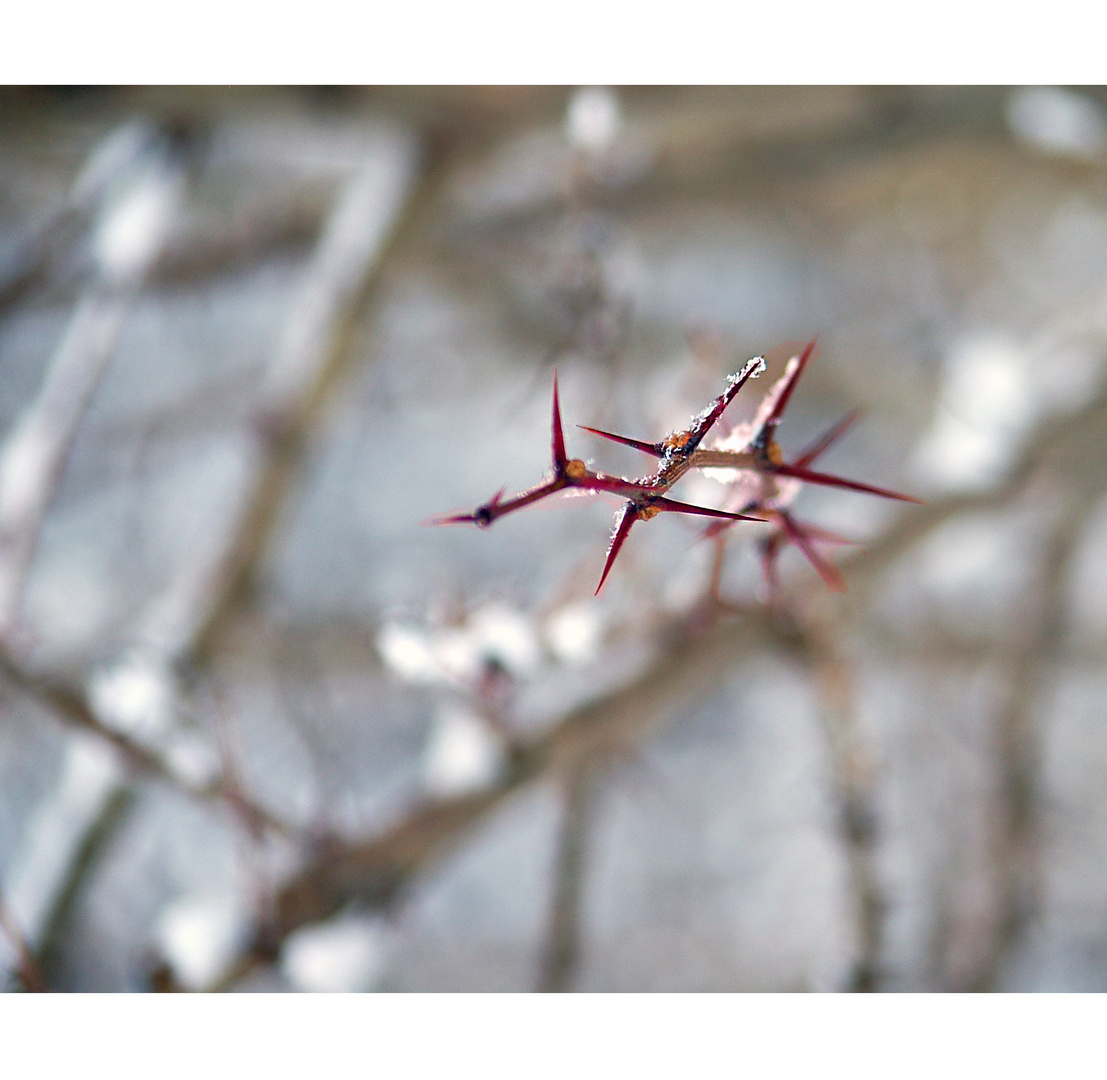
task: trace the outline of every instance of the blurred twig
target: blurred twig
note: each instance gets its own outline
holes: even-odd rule
[[[8,442],[0,489],[0,539],[7,539],[6,561],[0,564],[0,610],[10,631],[17,620],[20,599],[40,527],[83,414],[112,352],[122,320],[161,249],[180,175],[178,161],[174,158],[154,164],[110,209],[101,236],[102,280],[80,308],[37,405]],[[307,413],[335,351],[335,340],[405,196],[414,155],[410,140],[385,141],[345,189],[320,244],[314,267],[268,377],[263,415],[255,442],[262,503],[275,515],[280,498],[271,498],[274,472],[289,471],[308,429]],[[29,673],[10,648],[0,649],[0,671],[61,719],[113,745],[130,766],[169,783],[197,799],[227,803],[254,834],[263,827],[292,835],[294,830],[244,796],[233,768],[209,783],[196,783],[179,776],[156,752],[102,722],[80,692],[50,678]],[[156,645],[173,657],[192,646],[198,624],[226,597],[219,591],[226,562],[195,564],[171,586],[145,629]],[[119,816],[105,813],[89,826],[97,835]],[[80,885],[71,876],[64,893],[75,897]],[[230,565],[244,538],[236,534]],[[90,860],[76,860],[73,867],[78,875]],[[260,529],[256,535],[255,555],[262,550]],[[254,521],[246,514],[246,533]]]
[[[285,252],[309,248],[319,233],[326,209],[312,201],[297,199],[276,205],[267,204],[236,215],[230,222],[222,221],[216,226],[205,228],[198,223],[187,230],[178,230],[171,238],[152,272],[152,283],[161,286],[207,281],[216,276],[236,272]]]
[[[68,864],[64,879],[58,884],[56,896],[43,924],[37,943],[42,967],[57,984],[60,948],[69,929],[75,908],[86,882],[90,880],[98,862],[135,803],[136,795],[133,786],[119,785],[103,803],[100,809],[87,825],[80,842]]]
[[[183,188],[184,176],[180,147],[167,137],[127,148],[125,175],[113,175],[77,187],[92,187],[98,198],[107,187],[123,188],[106,202],[97,223],[98,280],[80,301],[62,341],[51,362],[40,393],[8,437],[0,454],[0,631],[10,635],[17,630],[25,582],[37,544],[40,529],[87,408],[114,351],[123,322],[139,294],[150,268],[159,254]]]
[[[242,802],[240,792],[230,793],[224,777],[208,783],[195,784],[171,769],[161,756],[125,734],[106,726],[87,704],[83,694],[62,682],[43,675],[32,674],[0,647],[0,673],[11,683],[47,709],[49,713],[72,728],[84,731],[113,746],[130,768],[159,780],[195,799],[205,802],[222,802],[232,797],[239,799],[255,824],[287,836],[296,836],[297,830],[269,811],[259,806]]]
[[[262,824],[258,819],[242,784],[236,735],[222,702],[218,687],[213,684],[208,687],[208,697],[212,711],[220,757],[225,800],[240,827],[243,856],[253,895],[255,916],[259,925],[266,926],[271,918],[273,890],[260,847],[265,838]]]
[[[71,251],[81,234],[87,230],[100,205],[120,178],[131,172],[153,149],[158,134],[154,125],[141,120],[121,124],[94,146],[63,202],[26,228],[0,265],[0,310],[19,299],[29,287],[47,274],[56,261]]]
[[[193,562],[172,582],[147,616],[142,635],[173,657],[189,655],[198,660],[211,656],[229,615],[248,593],[275,523],[279,520],[314,422],[339,368],[340,340],[372,269],[377,263],[414,186],[417,150],[412,138],[401,132],[381,132],[360,170],[348,180],[326,224],[302,291],[287,319],[281,341],[267,373],[252,447],[254,479],[243,500],[243,507],[224,547]]]
[[[598,766],[595,762],[581,760],[565,778],[562,787],[563,810],[553,875],[552,903],[546,937],[540,962],[538,989],[548,993],[568,990],[579,963],[581,947],[581,903],[586,873],[587,851]]]
[[[0,929],[6,937],[16,957],[16,971],[26,991],[33,992],[46,992],[48,988],[40,968],[28,943],[15,917],[9,909],[2,892],[0,892]]]
[[[1087,485],[1078,481],[1064,497],[1064,505],[1048,531],[1031,597],[1016,645],[1000,663],[1005,675],[1003,696],[997,714],[1000,813],[995,849],[998,907],[996,927],[978,970],[970,976],[967,989],[998,990],[1012,950],[1022,945],[1042,914],[1042,750],[1041,703],[1044,689],[1054,676],[1063,645],[1067,591],[1072,563],[1090,513],[1095,504]]]
[[[1028,441],[999,484],[983,491],[953,494],[929,501],[923,509],[899,515],[887,531],[865,547],[841,558],[841,566],[851,586],[867,589],[878,575],[908,550],[946,522],[963,515],[997,510],[1009,504],[1024,491],[1034,478],[1044,473],[1063,483],[1074,462],[1079,462],[1081,475],[1090,481],[1107,476],[1107,457],[1102,453],[1101,438],[1107,419],[1107,385],[1076,411],[1046,419]]]
[[[858,951],[847,989],[858,991],[874,991],[880,988],[883,927],[885,904],[876,863],[876,851],[879,838],[875,801],[875,755],[859,727],[856,706],[855,671],[838,642],[844,626],[821,626],[810,620],[798,626],[820,692],[837,795],[840,836],[848,862],[856,909]]]
[[[140,294],[150,270],[161,251],[185,188],[189,141],[186,130],[138,123],[124,127],[98,148],[74,186],[69,205],[42,232],[35,244],[21,252],[26,264],[8,282],[13,288],[32,276],[70,220],[98,207],[92,226],[97,278],[80,300],[37,397],[8,436],[0,456],[0,668],[13,681],[68,719],[89,722],[83,726],[101,736],[108,734],[80,697],[31,677],[8,652],[18,653],[23,595],[43,523],[88,407],[114,352],[124,321]],[[39,908],[45,921],[33,929],[47,949],[92,860],[77,856],[64,867],[54,867],[49,861],[53,853],[44,853],[48,859],[42,872],[27,868],[28,880],[61,873],[60,881],[38,881],[36,903],[51,902],[49,911]],[[83,833],[82,852],[119,818],[110,811],[114,798],[79,807],[77,831]],[[121,737],[112,740],[132,758],[150,768],[155,757]]]

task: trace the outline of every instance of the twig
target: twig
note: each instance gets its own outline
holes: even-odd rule
[[[150,152],[158,133],[150,122],[139,120],[126,123],[114,129],[93,149],[62,203],[29,226],[16,241],[11,252],[0,266],[0,310],[17,300],[31,284],[41,277],[87,226],[91,218],[112,187]]]
[[[151,776],[196,800],[209,803],[227,801],[229,794],[225,779],[221,778],[206,784],[193,784],[171,769],[158,754],[122,733],[104,725],[86,702],[83,694],[62,682],[48,677],[32,674],[0,647],[0,674],[47,709],[50,714],[72,728],[84,731],[113,746],[121,755],[129,767],[143,774]],[[255,823],[283,836],[297,836],[296,828],[262,807],[242,801],[244,809]]]
[[[385,165],[369,166],[352,182],[324,238],[304,300],[272,372],[267,397],[269,421],[294,426],[312,393],[311,364],[322,365],[332,352],[337,318],[346,312],[379,246],[406,178],[407,161],[382,155]],[[86,321],[77,320],[73,349],[57,364],[35,416],[43,417],[30,430],[46,449],[21,435],[12,445],[37,448],[38,468],[20,514],[8,514],[17,527],[8,530],[20,543],[9,563],[9,609],[15,612],[41,520],[84,410],[110,354],[126,302],[134,296],[160,246],[160,237],[128,262],[117,260],[115,277],[102,287],[104,311],[91,307],[101,332],[92,340]],[[83,693],[50,679],[33,676],[4,649],[0,649],[0,671],[66,722],[115,746],[131,767],[158,778],[200,800],[229,802],[253,830],[263,826],[291,836],[296,832],[267,811],[246,801],[233,777],[224,776],[209,784],[192,784],[175,774],[155,752],[103,724],[87,705]],[[192,645],[188,614],[195,611],[195,576],[176,583],[177,591],[170,590],[170,624],[174,599],[184,608],[183,645]],[[272,431],[259,431],[258,448],[261,457]]]
[[[38,395],[8,437],[0,457],[0,669],[13,681],[67,718],[92,721],[87,727],[101,737],[106,734],[78,695],[68,695],[58,688],[39,685],[7,653],[17,643],[24,590],[43,523],[90,402],[113,355],[123,322],[139,295],[150,268],[160,252],[184,188],[185,177],[181,135],[139,124],[121,131],[100,150],[75,184],[70,209],[76,210],[103,201],[96,225],[97,280],[79,303]],[[34,913],[30,933],[48,950],[93,860],[83,854],[119,817],[109,810],[121,793],[109,768],[94,799],[68,809],[79,818],[71,832],[77,847],[64,851],[62,864],[53,850],[29,851],[26,880]],[[134,758],[139,748],[117,741]]]
[[[271,920],[273,886],[264,866],[260,845],[265,841],[264,830],[254,811],[253,803],[247,797],[241,779],[235,734],[225,710],[217,687],[213,684],[208,686],[208,695],[213,715],[221,763],[226,802],[240,827],[243,856],[253,895],[258,925],[267,925]]]
[[[7,439],[0,455],[0,633],[10,635],[17,630],[24,587],[43,522],[88,405],[114,352],[123,321],[136,300],[149,269],[160,252],[184,182],[180,159],[168,150],[159,156],[151,151],[138,155],[133,165],[134,176],[127,190],[104,210],[99,223],[99,280],[79,303],[38,396]]]
[[[799,626],[820,693],[837,795],[840,838],[847,857],[856,908],[858,951],[846,989],[868,992],[880,989],[880,970],[885,902],[876,865],[878,834],[875,801],[875,756],[858,727],[854,668],[836,642],[842,627],[822,627],[812,623]]]
[[[16,956],[16,971],[26,991],[33,992],[48,992],[48,987],[32,951],[15,917],[9,909],[2,892],[0,892],[0,929],[7,938]]]
[[[342,317],[347,315],[405,191],[414,151],[407,141],[384,141],[377,156],[350,183],[321,242],[313,273],[271,372],[266,399],[268,422],[284,429],[274,454],[287,467],[291,442],[303,443],[309,399],[317,387],[312,377],[325,370]],[[83,693],[58,681],[30,674],[6,649],[0,647],[0,671],[69,725],[89,732],[112,745],[132,768],[153,776],[201,801],[229,803],[252,830],[263,828],[293,837],[299,832],[268,811],[246,800],[233,776],[223,776],[209,783],[194,784],[177,775],[154,750],[103,724],[86,703]],[[10,577],[12,600],[18,600],[38,525],[86,404],[110,352],[111,333],[98,336],[95,350],[79,349],[72,365],[55,364],[52,392],[44,393],[40,424],[51,437],[50,453],[38,455],[50,465],[36,473],[30,517],[25,512],[16,535],[24,542]],[[194,619],[204,617],[211,594],[197,588],[197,575],[194,567],[171,586],[157,614],[161,622],[153,636],[166,644],[192,647]],[[106,299],[117,330],[126,299],[134,295],[159,246],[148,243],[142,260],[123,266]],[[264,464],[267,441],[275,435],[271,427],[258,432],[258,457]],[[201,580],[210,570],[210,561],[199,568]],[[83,331],[74,337],[87,346],[88,335]]]
[[[382,137],[364,168],[349,182],[327,225],[300,301],[289,320],[282,343],[268,374],[261,420],[256,428],[252,449],[258,481],[226,548],[192,561],[161,596],[139,630],[146,646],[176,660],[193,650],[205,630],[219,626],[222,613],[230,609],[265,547],[264,541],[277,517],[313,418],[312,408],[333,370],[338,336],[405,198],[415,157],[413,144],[407,138]],[[255,837],[263,826],[292,836],[294,830],[245,798],[224,739],[220,740],[224,771],[213,784],[191,785],[176,777],[152,751],[103,726],[78,695],[55,685],[47,687],[32,679],[22,679],[24,687],[52,699],[64,718],[102,736],[123,752],[130,763],[170,781],[196,798],[226,802]]]
[[[222,220],[205,227],[199,224],[187,232],[180,230],[171,238],[151,274],[151,283],[158,286],[179,286],[186,283],[202,282],[218,275],[226,275],[263,262],[276,255],[309,248],[318,235],[325,207],[298,198],[273,205],[254,206],[244,213],[236,213],[230,221]]]
[[[579,961],[581,930],[581,907],[597,767],[593,762],[581,760],[563,782],[563,807],[557,854],[553,874],[553,895],[546,939],[544,943],[537,989],[546,992],[560,992],[569,989]]]
[[[58,985],[59,949],[71,924],[73,913],[83,892],[102,856],[135,803],[136,795],[133,786],[118,785],[86,825],[81,840],[69,862],[65,876],[58,886],[56,895],[43,925],[38,942],[38,948],[42,967]]]
[[[1050,418],[1043,422],[1008,469],[1004,479],[996,486],[979,492],[961,493],[930,501],[921,509],[900,517],[884,534],[861,550],[842,557],[841,567],[849,583],[866,589],[875,577],[908,550],[946,522],[963,515],[1001,509],[1017,498],[1038,475],[1047,472],[1063,480],[1071,471],[1074,460],[1081,462],[1082,476],[1089,481],[1107,472],[1107,458],[1102,451],[1102,433],[1107,422],[1107,385],[1097,395],[1074,412]]]
[[[415,141],[403,134],[382,132],[361,170],[348,181],[327,222],[301,294],[289,316],[263,388],[263,400],[253,437],[254,479],[223,545],[187,566],[148,613],[140,635],[175,658],[190,655],[198,661],[211,656],[229,613],[246,598],[257,566],[284,507],[315,420],[329,390],[334,388],[341,355],[340,340],[372,270],[376,265],[411,193],[417,161]]]
[[[1021,640],[1002,664],[1006,672],[1004,696],[998,711],[999,829],[994,853],[998,903],[995,931],[977,970],[968,977],[967,990],[998,990],[1011,949],[1024,943],[1028,932],[1041,917],[1042,894],[1041,765],[1040,703],[1043,689],[1055,673],[1064,632],[1066,592],[1071,566],[1094,501],[1076,484],[1077,490],[1066,493],[1065,505],[1049,530]]]

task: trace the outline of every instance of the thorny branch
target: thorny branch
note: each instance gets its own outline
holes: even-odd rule
[[[651,443],[588,427],[584,430],[660,459],[656,473],[635,481],[590,470],[581,459],[568,459],[562,427],[556,373],[554,378],[551,435],[552,470],[549,479],[504,501],[502,490],[471,513],[444,515],[427,523],[441,525],[470,523],[486,529],[499,518],[566,489],[613,494],[629,499],[620,512],[597,588],[598,595],[633,525],[667,511],[718,519],[708,535],[735,521],[773,521],[776,529],[766,549],[765,570],[770,586],[775,582],[775,556],[786,542],[797,545],[833,591],[845,589],[840,573],[817,553],[814,542],[852,543],[833,533],[797,522],[786,508],[798,492],[799,482],[842,488],[895,500],[920,503],[911,496],[812,470],[808,466],[854,423],[854,415],[847,416],[791,463],[785,463],[774,436],[799,379],[816,349],[812,340],[800,355],[791,360],[784,375],[766,396],[753,423],[739,427],[707,449],[700,446],[743,387],[766,370],[763,357],[755,357],[727,381],[726,389],[682,430],[674,432],[660,442]],[[665,493],[691,470],[708,468],[734,473],[734,498],[739,512],[692,505],[669,498]]]

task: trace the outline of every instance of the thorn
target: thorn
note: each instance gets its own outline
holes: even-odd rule
[[[829,589],[836,592],[847,592],[845,579],[836,565],[821,558],[811,544],[807,532],[796,523],[786,511],[780,511],[779,516],[789,538],[802,552],[818,573]]]
[[[420,526],[425,527],[434,527],[457,524],[472,523],[476,523],[476,519],[473,513],[461,513],[452,515],[437,515],[423,520],[419,522]]]
[[[475,524],[479,527],[484,528],[491,524],[495,517],[506,487],[501,487],[488,501],[472,512],[436,516],[425,520],[419,523],[427,527],[432,527],[455,524]]]
[[[682,502],[663,496],[655,496],[649,500],[649,505],[658,507],[659,509],[695,515],[727,519],[733,521],[743,520],[758,522],[764,522],[768,519],[703,507]]]
[[[862,547],[863,545],[856,541],[851,540],[836,533],[806,523],[801,526],[809,538],[822,542],[846,546]]]
[[[795,467],[806,467],[826,450],[852,426],[861,416],[861,410],[853,410],[835,425],[809,445],[791,464]]]
[[[430,526],[471,523],[483,528],[487,527],[500,517],[527,506],[559,491],[570,485],[569,479],[563,476],[552,478],[532,488],[513,496],[505,502],[501,501],[506,489],[502,488],[489,500],[470,513],[449,515],[428,519],[421,524]]]
[[[555,476],[561,475],[568,460],[566,452],[559,405],[557,373],[555,368],[553,376],[552,419],[552,429],[551,442],[553,469]]]
[[[731,378],[726,389],[712,404],[702,417],[687,430],[688,437],[682,445],[682,449],[689,454],[694,451],[734,398],[750,379],[759,375],[765,370],[765,360],[759,356],[750,360],[738,375]]]
[[[763,426],[762,431],[771,435],[772,430],[780,423],[782,415],[799,380],[814,352],[817,340],[812,339],[808,344],[801,355],[797,365],[776,402],[772,411]]]
[[[924,501],[902,493],[858,482],[792,465],[781,464],[767,466],[766,471],[793,478],[816,485],[837,487],[891,499],[924,505]]]
[[[664,448],[659,444],[653,444],[618,435],[584,425],[577,425],[578,427],[595,435],[630,447],[658,458],[664,457]]]
[[[633,502],[628,502],[622,509],[606,558],[602,573],[594,595],[598,595],[602,588],[613,564],[627,537],[632,526],[639,516],[639,510]]]

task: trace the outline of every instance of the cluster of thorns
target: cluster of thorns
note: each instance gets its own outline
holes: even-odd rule
[[[537,485],[504,500],[504,488],[472,512],[435,518],[431,524],[473,523],[483,529],[501,517],[563,490],[606,493],[628,499],[619,513],[596,593],[601,589],[634,524],[666,511],[716,519],[704,535],[718,537],[736,521],[768,522],[773,527],[763,546],[763,571],[771,591],[777,589],[776,560],[787,543],[797,546],[832,591],[845,591],[844,579],[834,563],[820,554],[816,544],[845,545],[854,541],[796,519],[788,508],[804,483],[841,488],[917,504],[921,501],[904,494],[813,470],[810,465],[858,419],[858,412],[850,413],[787,464],[774,437],[796,384],[814,352],[814,340],[799,355],[791,359],[784,374],[765,397],[753,422],[736,426],[706,449],[701,445],[745,384],[765,371],[765,359],[756,356],[728,380],[726,389],[684,429],[655,444],[580,425],[584,430],[652,456],[660,462],[654,474],[633,480],[590,470],[582,460],[567,458],[561,420],[556,373],[553,385],[552,424],[552,474]],[[691,469],[726,470],[731,509],[716,509],[680,502],[666,494]]]

